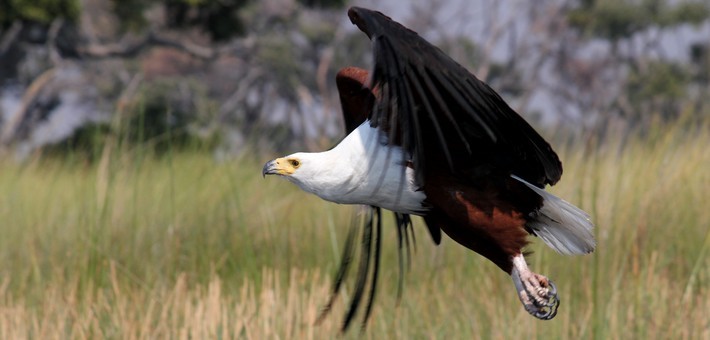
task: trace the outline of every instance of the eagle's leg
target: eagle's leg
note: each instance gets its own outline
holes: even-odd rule
[[[545,276],[532,272],[528,267],[522,254],[519,254],[513,257],[513,268],[511,272],[511,276],[516,288],[519,298],[527,312],[536,317],[543,320],[548,320],[553,318],[556,314],[560,302],[557,293],[556,286]]]

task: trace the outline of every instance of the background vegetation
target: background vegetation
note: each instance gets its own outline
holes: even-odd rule
[[[334,75],[344,65],[369,66],[369,45],[365,36],[348,22],[345,12],[349,4],[380,8],[436,43],[480,78],[486,80],[533,123],[550,126],[558,124],[580,133],[595,134],[611,125],[644,130],[655,120],[672,122],[687,111],[701,113],[710,111],[710,8],[707,2],[646,0],[539,1],[534,4],[483,0],[473,3],[456,0],[423,1],[394,6],[365,0],[350,3],[340,0],[230,0],[226,1],[184,0],[115,1],[111,0],[2,0],[0,10],[0,152],[22,158],[52,145],[70,140],[75,148],[95,149],[93,145],[79,145],[88,130],[116,134],[142,120],[143,134],[136,142],[165,137],[168,128],[180,139],[207,140],[221,155],[234,156],[244,152],[303,149],[316,150],[328,147],[342,132]],[[104,135],[89,141],[102,143]]]
[[[314,322],[326,300],[344,237],[345,222],[353,212],[349,207],[326,203],[276,179],[261,180],[259,160],[247,156],[218,164],[200,148],[156,158],[143,148],[128,149],[110,143],[102,150],[100,160],[90,164],[38,157],[21,165],[14,162],[0,162],[0,219],[3,223],[0,249],[0,338],[320,338],[337,336],[348,290],[340,297],[333,314],[317,327]],[[486,260],[447,239],[437,248],[429,241],[421,220],[414,223],[419,236],[401,303],[397,301],[396,237],[394,228],[385,228],[383,275],[373,317],[364,335],[369,338],[509,338],[532,337],[573,338],[642,338],[697,339],[710,337],[710,323],[705,312],[710,309],[710,212],[707,208],[710,190],[710,119],[699,126],[659,125],[644,137],[615,135],[602,144],[558,143],[566,168],[564,180],[552,190],[590,212],[595,220],[599,248],[591,256],[561,257],[536,240],[530,262],[536,270],[550,276],[559,285],[562,304],[558,317],[545,323],[529,316],[520,306],[509,278]],[[346,337],[361,337],[356,327]]]
[[[348,25],[344,7],[355,4],[379,9],[379,2],[309,1],[220,1],[0,0],[0,338],[336,338],[349,292],[346,288],[330,317],[316,327],[314,321],[326,300],[353,208],[326,203],[276,179],[261,180],[259,172],[264,161],[284,152],[327,148],[342,135],[337,96],[333,89],[334,73],[344,65],[368,65],[366,37]],[[540,1],[531,6],[499,1],[463,2],[436,0],[399,7],[407,25],[428,37],[494,87],[550,140],[565,164],[563,180],[552,191],[590,212],[597,226],[598,251],[585,257],[562,257],[537,241],[530,247],[532,267],[556,281],[563,302],[558,316],[550,322],[537,321],[521,308],[509,278],[489,262],[446,239],[440,247],[432,246],[421,221],[415,221],[418,241],[401,302],[396,299],[398,269],[394,228],[386,228],[381,282],[373,317],[363,333],[354,328],[345,338],[639,338],[710,339],[710,244],[710,83],[710,38],[668,44],[668,35],[709,28],[709,7],[701,1]],[[466,20],[471,8],[488,13],[475,39],[452,27],[455,18]],[[460,11],[442,25],[441,16],[458,5]]]

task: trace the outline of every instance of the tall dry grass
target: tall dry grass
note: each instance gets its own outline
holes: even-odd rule
[[[109,146],[96,166],[74,158],[38,158],[25,164],[0,162],[0,339],[195,338],[337,338],[348,290],[344,292],[331,316],[318,326],[312,324],[326,300],[351,208],[330,204],[303,193],[284,181],[260,178],[260,162],[247,158],[217,163],[205,152],[182,152],[157,158],[139,150],[115,151]],[[431,246],[421,221],[417,222],[418,240],[402,301],[396,301],[397,270],[395,229],[386,227],[382,278],[372,319],[362,334],[355,326],[345,338],[520,338],[525,337],[623,339],[637,338],[710,339],[710,181],[710,121],[697,126],[681,123],[646,132],[643,136],[611,137],[603,142],[572,143],[556,146],[565,164],[564,178],[552,191],[590,212],[597,225],[598,250],[585,257],[562,257],[535,241],[530,261],[534,269],[556,281],[562,301],[558,316],[553,321],[539,321],[527,315],[518,302],[510,279],[487,261],[446,239],[440,247]]]

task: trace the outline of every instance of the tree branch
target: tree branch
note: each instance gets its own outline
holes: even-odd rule
[[[16,19],[10,27],[5,33],[0,36],[0,56],[3,56],[14,42],[17,38],[23,26],[22,22]]]
[[[93,43],[86,46],[80,46],[78,49],[80,54],[84,57],[96,59],[112,58],[119,57],[123,58],[128,57],[134,57],[145,49],[158,46],[172,48],[186,53],[194,57],[205,60],[211,60],[216,58],[221,51],[213,48],[199,45],[184,39],[170,37],[166,34],[155,32],[148,32],[150,33],[136,39],[124,38],[122,42],[109,44],[97,44]]]

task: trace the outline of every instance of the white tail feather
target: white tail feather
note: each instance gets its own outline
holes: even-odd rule
[[[584,254],[592,252],[595,248],[596,243],[592,231],[593,225],[588,214],[582,210],[558,197],[514,175],[510,176],[526,185],[543,198],[542,206],[532,220],[528,222],[527,226],[550,247],[560,253],[565,255]]]

